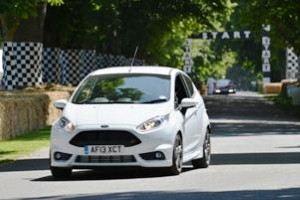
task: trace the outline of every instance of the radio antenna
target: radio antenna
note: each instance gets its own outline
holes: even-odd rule
[[[133,58],[132,59],[131,64],[131,68],[133,66],[136,55],[139,47],[137,45],[136,47]]]

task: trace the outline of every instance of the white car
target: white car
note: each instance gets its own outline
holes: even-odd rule
[[[210,123],[203,100],[190,78],[182,71],[174,68],[162,67],[114,67],[95,71],[90,74],[82,81],[74,92],[69,101],[61,100],[53,102],[56,108],[63,110],[62,115],[53,125],[51,132],[50,167],[52,174],[55,178],[66,178],[70,176],[73,169],[88,169],[103,166],[129,166],[152,167],[164,167],[170,173],[176,175],[182,171],[182,163],[192,161],[194,168],[205,168],[209,166],[211,149],[210,138]]]

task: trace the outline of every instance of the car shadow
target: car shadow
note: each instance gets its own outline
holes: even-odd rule
[[[93,181],[93,180],[97,181],[102,180],[112,180],[133,179],[137,179],[154,178],[165,177],[170,176],[165,169],[155,168],[150,169],[137,167],[125,167],[121,168],[102,168],[91,170],[74,170],[71,177],[66,179],[56,179],[51,176],[51,175],[31,180],[31,181],[36,182],[44,182],[67,181],[87,181],[85,180]],[[185,173],[191,170],[193,170],[193,168],[189,166],[185,166],[187,167],[184,167],[182,173]]]
[[[93,170],[74,170],[70,179],[64,180],[55,180],[50,174],[50,170],[48,176],[39,177],[30,181],[38,181],[42,182],[53,181],[72,181],[95,180],[103,180],[126,179],[153,178],[169,176],[168,175],[165,170],[166,169],[156,168],[125,167],[104,167]],[[283,165],[290,164],[300,164],[300,152],[274,152],[270,153],[246,153],[214,154],[212,155],[211,166],[226,165],[262,165],[279,164]],[[25,160],[19,160],[14,163],[3,165],[0,166],[0,172],[30,171],[41,170],[49,170],[49,162],[48,159],[27,159]],[[185,163],[183,169],[183,173],[188,173],[194,169],[190,163]]]

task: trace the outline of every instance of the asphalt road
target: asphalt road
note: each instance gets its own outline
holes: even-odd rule
[[[129,200],[136,199],[153,200],[157,199],[162,200],[168,199],[177,200],[230,200],[240,199],[253,200],[274,200],[279,199],[300,200],[300,123],[291,112],[280,109],[271,103],[256,95],[243,93],[239,95],[206,97],[207,108],[213,125],[213,150],[212,165],[207,169],[200,169],[194,170],[188,162],[184,167],[184,172],[178,176],[165,176],[160,171],[152,170],[134,170],[130,169],[122,170],[88,171],[76,171],[70,180],[58,181],[52,178],[48,169],[47,148],[28,157],[19,160],[13,164],[0,166],[0,199],[67,199],[100,199]]]

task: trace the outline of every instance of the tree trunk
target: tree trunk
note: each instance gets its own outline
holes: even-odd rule
[[[45,2],[44,2],[37,5],[37,15],[32,17],[30,17],[27,19],[23,19],[21,20],[19,25],[13,38],[14,43],[15,42],[38,42],[42,43],[43,41],[43,34],[44,22],[46,14],[47,3]]]
[[[61,45],[60,29],[61,29],[59,24],[58,24],[57,20],[61,19],[61,12],[65,12],[60,10],[62,8],[60,7],[55,7],[51,6],[50,8],[48,5],[47,11],[47,15],[46,15],[44,28],[43,35],[43,41],[44,47],[48,47],[53,48],[62,46]]]
[[[12,18],[9,16],[4,15],[0,15],[0,25],[2,29],[2,33],[1,34],[3,41],[12,41],[15,34],[18,26],[19,26],[19,19],[17,18]]]

